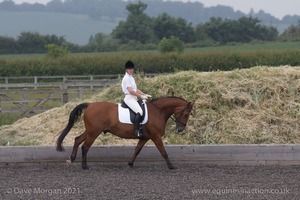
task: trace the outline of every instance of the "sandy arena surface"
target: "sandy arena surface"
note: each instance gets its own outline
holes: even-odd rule
[[[228,165],[208,165],[197,162],[172,162],[178,168],[175,170],[169,170],[164,162],[140,162],[137,160],[134,167],[130,168],[125,162],[89,162],[90,169],[85,171],[81,169],[79,161],[68,167],[65,163],[21,164],[0,165],[0,199],[10,200],[19,199],[129,199],[168,199],[172,200],[193,199],[273,199],[300,199],[299,183],[300,175],[300,166],[286,166],[270,165],[250,166]]]

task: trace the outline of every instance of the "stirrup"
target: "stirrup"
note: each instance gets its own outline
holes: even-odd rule
[[[143,138],[143,135],[141,129],[137,130],[135,130],[135,135],[139,138]]]

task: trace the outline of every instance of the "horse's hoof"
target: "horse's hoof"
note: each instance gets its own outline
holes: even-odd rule
[[[167,167],[171,170],[173,170],[177,169],[177,168],[173,166],[171,166]]]
[[[133,168],[133,163],[132,162],[128,162],[128,165],[131,167],[129,168]]]
[[[66,161],[67,166],[70,166],[72,163],[73,162],[69,159],[67,160]]]
[[[89,170],[89,167],[87,166],[82,166],[82,169],[85,170]]]

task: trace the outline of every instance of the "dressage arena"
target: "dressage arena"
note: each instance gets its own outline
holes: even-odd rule
[[[155,146],[148,145],[142,151],[131,169],[127,164],[134,150],[134,146],[92,146],[88,155],[89,170],[82,170],[80,161],[82,152],[78,152],[77,162],[68,167],[65,161],[71,152],[71,147],[67,147],[65,152],[56,152],[54,147],[0,147],[0,199],[108,199],[232,199],[300,199],[299,187],[300,171],[300,145],[166,145],[166,149],[172,162],[177,169],[170,171]]]

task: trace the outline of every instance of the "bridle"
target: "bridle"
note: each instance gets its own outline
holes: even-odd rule
[[[170,117],[172,120],[173,121],[177,124],[178,124],[184,127],[186,126],[186,122],[185,124],[181,122],[181,118],[182,118],[185,111],[187,110],[188,106],[186,106],[183,110],[177,113],[175,113],[173,114],[174,120],[171,115],[171,117]],[[177,118],[176,119],[176,115],[178,115],[179,113],[179,117]]]

